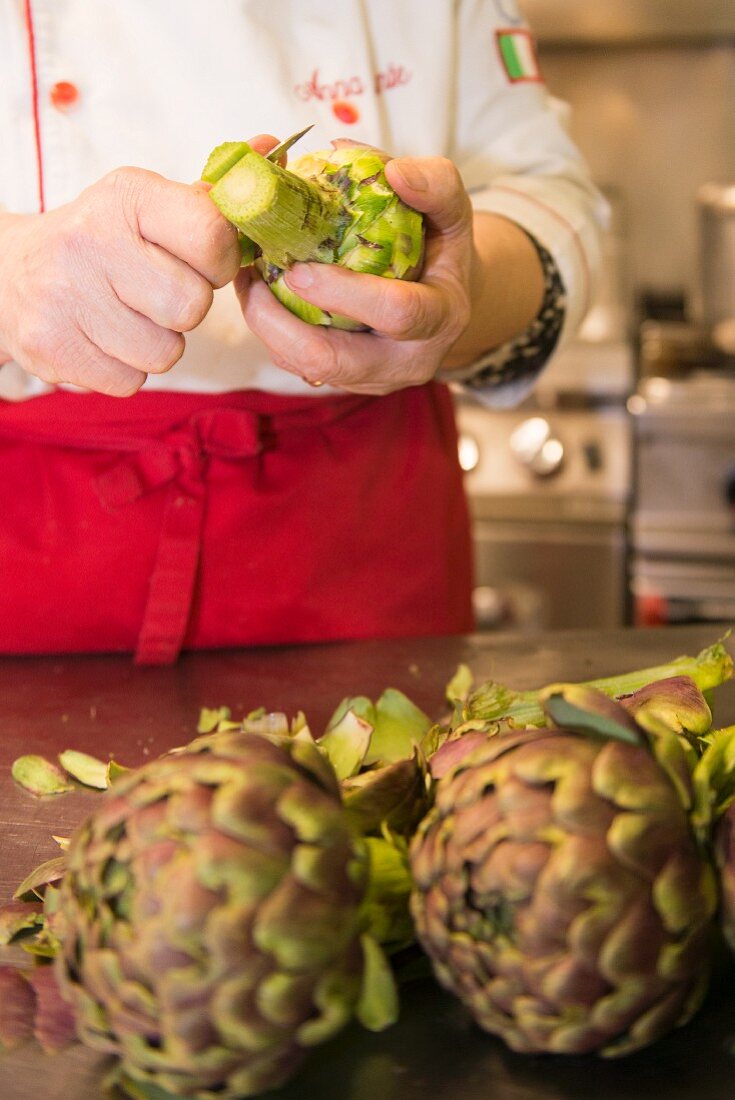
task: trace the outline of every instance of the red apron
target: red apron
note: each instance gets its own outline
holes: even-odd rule
[[[432,384],[382,397],[291,397],[252,391],[218,395],[142,392],[127,400],[63,392],[0,406],[0,652],[7,654],[134,651],[139,664],[172,663],[181,649],[467,632],[472,629],[470,539],[450,394],[443,386]]]

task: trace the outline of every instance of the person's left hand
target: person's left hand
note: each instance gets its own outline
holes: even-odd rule
[[[276,365],[316,385],[325,384],[356,393],[379,395],[409,386],[420,385],[433,378],[470,319],[470,279],[473,251],[473,221],[471,204],[456,167],[448,159],[436,158],[395,158],[386,164],[386,175],[392,187],[405,202],[426,215],[426,251],[420,282],[410,282],[354,272],[332,264],[297,263],[286,273],[286,282],[301,297],[326,310],[346,315],[366,325],[369,331],[353,332],[306,324],[281,305],[253,269],[242,269],[235,284],[247,325],[267,346]]]

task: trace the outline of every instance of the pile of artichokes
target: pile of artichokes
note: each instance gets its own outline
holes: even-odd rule
[[[116,768],[95,810],[73,836],[64,855],[27,879],[0,919],[0,942],[21,941],[36,957],[37,969],[54,973],[82,1041],[117,1056],[116,1084],[133,1098],[258,1096],[294,1075],[307,1051],[355,1018],[376,1031],[395,1021],[398,1005],[392,963],[418,940],[442,985],[460,998],[479,1025],[521,1052],[627,1054],[688,1020],[702,1001],[720,935],[735,949],[735,726],[717,731],[712,724],[711,690],[733,674],[733,662],[721,642],[694,658],[589,685],[559,684],[520,694],[493,682],[474,686],[463,668],[448,687],[451,715],[435,725],[400,693],[388,689],[377,703],[360,697],[342,702],[323,736],[314,740],[302,715],[293,720],[260,712],[234,723],[226,712],[205,715],[199,739],[135,770]],[[0,984],[15,983],[15,1017],[0,1011],[0,1042],[24,1038],[25,991],[0,968]]]

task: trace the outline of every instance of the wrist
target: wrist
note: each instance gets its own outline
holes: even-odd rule
[[[469,286],[470,294],[470,321],[462,334],[450,349],[442,365],[443,370],[459,369],[524,332],[537,316],[544,300],[544,271],[535,246],[521,227],[503,216],[484,212],[475,213]]]

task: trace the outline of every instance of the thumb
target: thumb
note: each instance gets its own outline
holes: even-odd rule
[[[441,157],[421,158],[403,157],[392,159],[386,166],[386,176],[390,184],[404,202],[426,215],[435,230],[448,235],[456,235],[468,232],[472,224],[472,210],[470,201],[456,166],[449,159]]]

